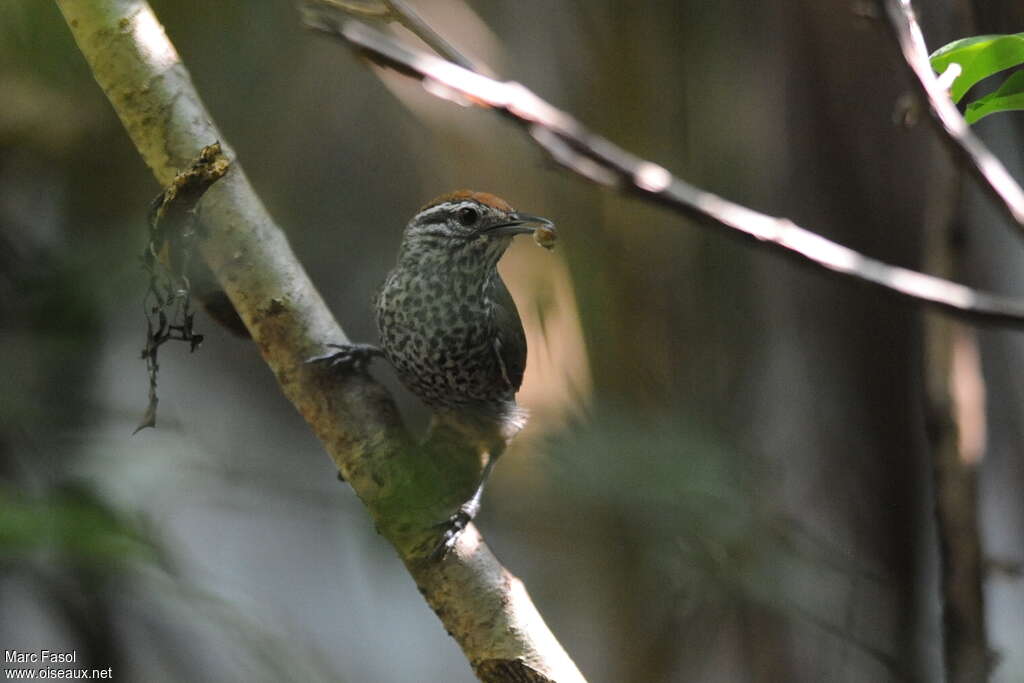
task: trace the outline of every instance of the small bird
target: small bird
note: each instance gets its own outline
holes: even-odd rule
[[[514,398],[521,385],[527,358],[526,338],[517,308],[496,267],[515,235],[535,233],[538,244],[550,248],[555,238],[554,225],[549,219],[517,212],[507,201],[489,193],[461,190],[437,197],[418,211],[405,229],[396,267],[390,272],[376,298],[376,316],[381,348],[366,344],[332,345],[339,351],[320,358],[334,365],[359,366],[382,354],[393,365],[401,382],[434,411],[434,426],[447,426],[486,457],[476,494],[450,519],[435,556],[443,556],[478,510],[484,483],[508,442],[525,425],[526,417]]]

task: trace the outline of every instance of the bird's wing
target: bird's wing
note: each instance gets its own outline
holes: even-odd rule
[[[527,345],[524,329],[514,301],[500,276],[495,275],[493,286],[493,320],[496,331],[494,347],[502,371],[513,391],[518,391],[522,383],[527,357]]]

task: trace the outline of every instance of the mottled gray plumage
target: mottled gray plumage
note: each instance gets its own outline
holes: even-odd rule
[[[521,385],[527,357],[526,339],[516,306],[495,266],[517,233],[531,232],[537,225],[550,223],[518,214],[502,199],[483,193],[463,191],[437,198],[421,210],[407,226],[396,267],[389,274],[376,300],[377,322],[383,352],[395,368],[402,382],[439,415],[450,419],[486,447],[499,449],[523,424],[523,414],[516,406],[515,395]]]

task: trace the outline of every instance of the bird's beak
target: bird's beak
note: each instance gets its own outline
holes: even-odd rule
[[[554,223],[548,219],[542,217],[516,212],[509,215],[509,221],[493,226],[482,231],[484,233],[488,235],[495,235],[499,236],[506,235],[527,234],[532,233],[539,228],[546,228],[554,232],[555,228]]]

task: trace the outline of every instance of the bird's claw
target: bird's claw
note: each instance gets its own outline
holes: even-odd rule
[[[383,355],[382,351],[377,347],[370,344],[361,343],[341,344],[329,343],[325,345],[337,350],[331,353],[309,358],[304,362],[308,364],[325,363],[330,369],[339,369],[362,370],[374,357]]]
[[[443,528],[443,532],[439,540],[429,556],[430,561],[437,562],[443,560],[454,547],[459,537],[472,520],[473,515],[462,507],[447,520],[438,526]]]

